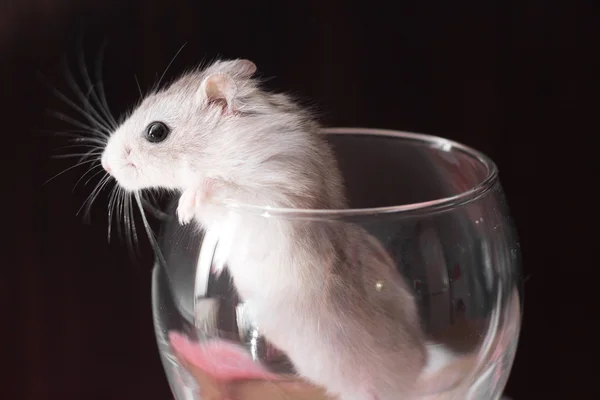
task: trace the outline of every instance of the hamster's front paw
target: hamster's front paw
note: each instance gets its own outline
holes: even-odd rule
[[[180,198],[178,203],[177,214],[179,222],[182,226],[188,223],[193,219],[195,212],[196,202],[196,198],[197,194],[196,190],[192,190],[188,189],[183,192]]]
[[[201,185],[187,189],[182,193],[178,203],[177,213],[180,224],[184,225],[190,222],[194,217],[199,207],[200,207],[206,202],[213,192],[214,182],[212,179],[206,179]]]

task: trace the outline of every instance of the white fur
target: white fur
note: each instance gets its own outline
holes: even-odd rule
[[[445,353],[425,347],[415,302],[404,282],[399,279],[393,262],[370,235],[356,227],[331,223],[274,220],[236,212],[221,205],[226,199],[261,206],[307,208],[345,208],[346,203],[341,176],[331,150],[317,132],[318,127],[309,114],[283,95],[265,93],[251,76],[254,71],[250,62],[235,60],[216,62],[204,70],[188,73],[168,87],[146,98],[111,136],[102,158],[103,165],[108,166],[121,186],[130,191],[155,188],[180,190],[183,194],[178,212],[184,222],[193,218],[204,229],[219,229],[220,235],[215,257],[219,266],[227,265],[236,287],[265,336],[288,355],[301,375],[344,400],[391,400],[412,398],[417,381],[427,362],[437,368],[450,359]],[[150,143],[144,138],[143,131],[152,121],[162,121],[172,128],[170,136],[162,143]],[[211,180],[217,183],[204,200],[206,183]],[[211,86],[206,83],[216,75],[220,78]],[[226,104],[210,102],[211,98],[225,100]],[[381,294],[376,288],[377,281],[384,284]],[[194,198],[204,199],[196,205]]]

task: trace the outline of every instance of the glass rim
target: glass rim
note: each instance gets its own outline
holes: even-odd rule
[[[314,209],[284,208],[265,206],[260,206],[230,202],[226,204],[228,208],[245,213],[255,214],[265,218],[290,219],[343,219],[347,217],[360,217],[384,214],[412,215],[417,214],[431,214],[465,205],[482,197],[498,183],[498,170],[496,164],[486,155],[482,152],[458,142],[433,135],[398,130],[354,127],[331,127],[319,129],[322,134],[333,135],[368,135],[394,138],[416,142],[447,152],[459,151],[475,159],[487,169],[487,175],[483,180],[467,190],[452,196],[421,202],[398,205],[375,207],[335,209]]]

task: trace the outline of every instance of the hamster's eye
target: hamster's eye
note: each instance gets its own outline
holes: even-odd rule
[[[149,124],[145,131],[145,135],[146,139],[150,142],[155,143],[161,142],[165,140],[169,134],[171,130],[167,125],[160,121],[156,121]]]

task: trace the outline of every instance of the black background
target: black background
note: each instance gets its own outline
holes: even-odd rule
[[[46,116],[46,110],[68,110],[38,77],[39,73],[60,91],[68,91],[61,59],[66,55],[75,74],[82,70],[75,63],[81,53],[93,69],[103,43],[108,43],[102,63],[105,89],[113,114],[125,113],[139,97],[135,76],[145,91],[154,83],[183,44],[187,43],[164,76],[169,80],[199,62],[219,56],[252,58],[264,76],[273,77],[267,85],[311,99],[323,112],[324,124],[336,126],[364,126],[422,132],[447,137],[483,151],[496,160],[522,243],[526,301],[522,338],[506,393],[516,399],[543,398],[565,391],[559,398],[596,398],[583,376],[596,366],[582,367],[574,361],[586,349],[575,328],[584,317],[565,305],[585,277],[577,273],[549,298],[541,290],[553,290],[548,278],[576,265],[573,257],[567,266],[567,246],[590,225],[592,201],[579,201],[577,208],[553,201],[566,192],[584,195],[594,186],[576,183],[582,176],[566,172],[580,161],[585,163],[578,171],[598,169],[581,151],[569,150],[568,142],[576,142],[580,148],[590,147],[595,139],[598,83],[598,6],[595,2],[493,1],[405,1],[390,3],[336,1],[180,1],[4,0],[0,5],[1,105],[5,156],[4,180],[11,182],[5,193],[9,253],[15,256],[1,267],[0,293],[3,304],[2,342],[6,348],[1,399],[167,399],[171,397],[155,346],[150,307],[150,260],[146,243],[138,263],[132,263],[121,241],[106,242],[106,196],[98,198],[88,224],[76,213],[92,186],[73,187],[85,169],[75,169],[44,185],[45,181],[73,163],[49,158],[63,143],[56,136],[40,134],[41,129],[63,130],[66,126]],[[595,267],[593,259],[583,259],[585,268]],[[569,231],[560,225],[567,220],[575,225]]]

